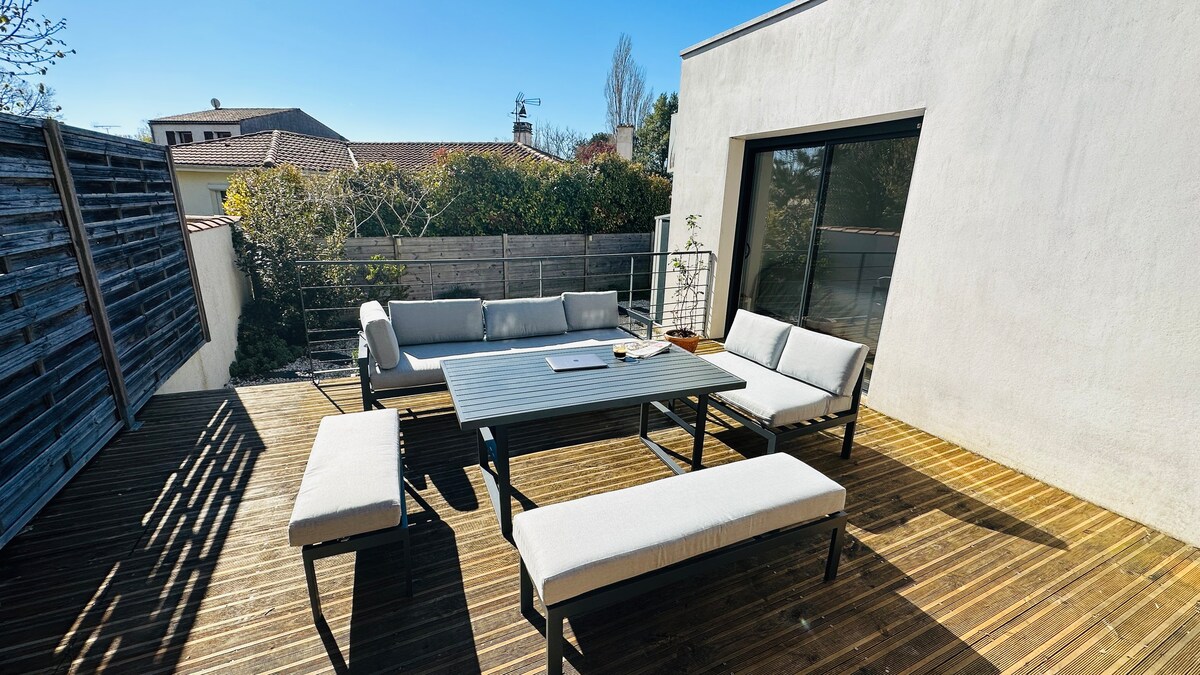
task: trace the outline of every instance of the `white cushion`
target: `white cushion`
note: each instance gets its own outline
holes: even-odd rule
[[[382,368],[393,368],[399,362],[399,347],[397,339],[387,314],[378,301],[371,301],[360,305],[360,324],[371,353]]]
[[[802,422],[849,409],[852,401],[848,396],[839,397],[823,390],[764,367],[757,363],[728,352],[702,355],[705,360],[746,381],[747,385],[744,389],[721,392],[712,395],[733,405],[757,418],[771,428]]]
[[[534,336],[561,334],[568,330],[562,297],[550,297],[491,301],[484,302],[486,330],[488,340],[502,340]]]
[[[619,323],[619,317],[616,291],[605,291],[603,292],[563,292],[562,297],[569,332],[573,331],[617,327]]]
[[[776,367],[784,347],[791,324],[747,311],[739,309],[735,315],[734,321],[725,339],[724,346],[726,350],[752,360],[772,369]]]
[[[372,387],[377,390],[420,386],[445,382],[440,363],[446,358],[522,350],[585,346],[632,340],[630,334],[620,329],[611,328],[572,332],[558,335],[540,336],[499,341],[477,342],[437,343],[401,347],[400,357],[397,366],[391,369],[380,369],[372,357],[369,361],[369,376]]]
[[[868,350],[868,346],[829,335],[792,326],[776,369],[780,372],[840,396],[851,394],[863,367]]]
[[[846,492],[841,486],[790,455],[777,453],[526,511],[514,517],[514,541],[543,602],[552,605],[580,595],[778,529],[815,520],[844,509]]]
[[[392,409],[327,416],[321,421],[294,506],[288,528],[289,540],[293,547],[329,541],[352,535],[399,526],[403,515],[403,502],[398,413]]]
[[[482,301],[478,299],[446,299],[427,301],[393,301],[389,303],[389,313],[398,344],[402,345],[483,340],[484,336]]]

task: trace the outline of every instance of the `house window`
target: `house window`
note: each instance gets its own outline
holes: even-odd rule
[[[222,215],[225,214],[224,207],[224,203],[227,198],[227,186],[218,186],[210,185],[209,189],[213,207],[214,214]]]
[[[737,233],[739,251],[743,253],[733,277],[738,287],[730,292],[730,321],[739,307],[801,326],[869,345],[867,378],[869,382],[891,278],[918,140],[920,119],[880,125],[783,138],[747,142]]]
[[[210,140],[223,138],[227,138],[231,136],[231,132],[221,131],[213,132],[212,130],[203,132],[205,140]]]
[[[166,131],[167,145],[174,145],[184,143],[189,143],[193,142],[193,134],[189,131]]]

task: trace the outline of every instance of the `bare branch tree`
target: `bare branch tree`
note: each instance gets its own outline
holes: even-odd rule
[[[0,111],[30,117],[58,117],[62,108],[54,102],[54,90],[41,83],[33,84],[16,76],[5,74],[0,74]]]
[[[588,140],[588,135],[566,126],[560,127],[554,124],[540,122],[534,125],[534,131],[533,146],[538,149],[561,158],[572,158],[577,147]]]
[[[607,108],[607,121],[612,131],[622,125],[640,126],[642,119],[649,113],[654,93],[646,88],[644,68],[637,64],[632,57],[632,40],[627,34],[622,33],[614,50],[610,71],[606,78],[605,93]]]
[[[56,36],[66,27],[65,19],[52,20],[44,16],[33,16],[31,10],[38,0],[0,0],[0,64],[0,74],[21,78],[46,74],[48,67],[75,50],[64,51],[65,43]]]

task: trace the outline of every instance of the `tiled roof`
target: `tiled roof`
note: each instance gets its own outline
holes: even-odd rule
[[[219,108],[168,116],[150,120],[151,123],[164,122],[199,122],[222,123],[234,123],[275,113],[300,109],[296,108]]]
[[[216,216],[186,216],[186,224],[188,232],[196,232],[231,225],[239,221],[241,216],[214,215]]]
[[[512,142],[418,142],[372,143],[347,142],[284,131],[272,130],[208,141],[172,146],[172,158],[176,165],[233,167],[273,166],[286,163],[307,171],[327,171],[369,163],[391,161],[401,168],[409,170],[419,169],[433,164],[442,152],[461,151],[473,153],[495,152],[509,158],[525,158],[546,161],[563,161],[558,158],[525,145]]]

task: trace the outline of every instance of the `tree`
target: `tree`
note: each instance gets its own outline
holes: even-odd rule
[[[560,127],[551,123],[539,123],[534,126],[533,146],[538,149],[561,158],[569,158],[573,156],[577,147],[587,141],[584,133],[566,126]]]
[[[678,93],[660,94],[655,101],[652,111],[645,117],[641,126],[636,129],[633,160],[640,163],[648,170],[659,175],[667,176],[668,154],[671,116],[678,111]]]
[[[45,75],[49,67],[75,50],[64,51],[65,43],[57,36],[66,26],[65,19],[52,20],[44,16],[32,15],[31,10],[37,0],[0,0],[0,111],[32,116],[49,116],[62,110],[53,102],[53,91],[41,83],[31,83],[28,78]]]
[[[615,153],[616,147],[614,143],[612,134],[602,132],[594,133],[591,138],[576,146],[574,153],[574,157],[577,161],[587,163],[604,154],[611,153]]]
[[[646,88],[644,68],[637,64],[632,57],[632,40],[627,34],[622,33],[613,54],[610,70],[606,78],[605,95],[607,110],[607,122],[614,132],[618,126],[628,125],[638,127],[649,112],[654,93]]]

